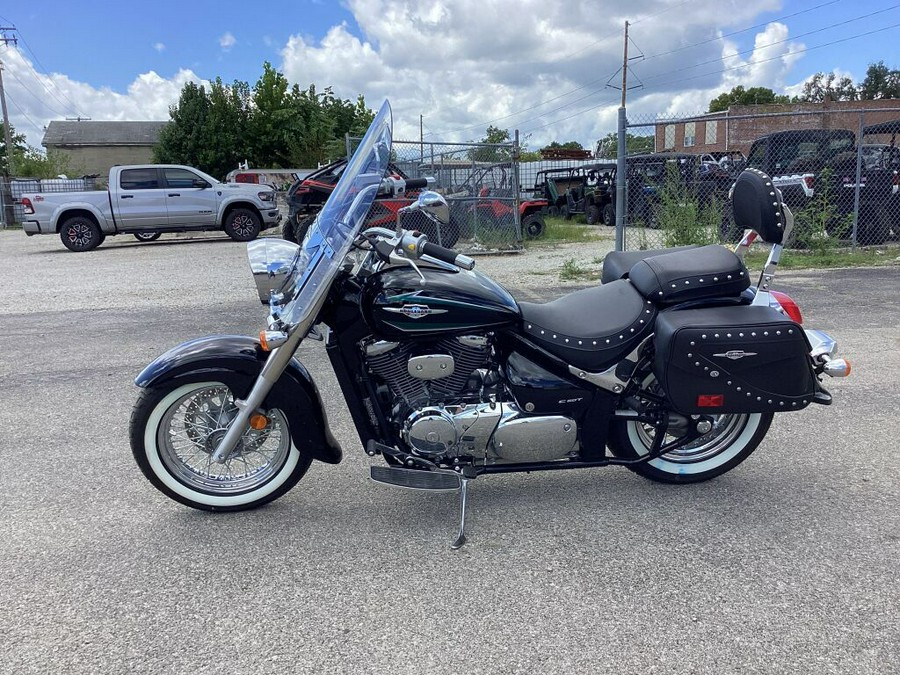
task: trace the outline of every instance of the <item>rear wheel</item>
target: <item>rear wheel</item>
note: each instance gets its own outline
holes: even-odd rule
[[[571,218],[571,214],[569,208],[567,204],[559,205],[559,214],[564,220],[568,220]]]
[[[882,208],[870,213],[861,212],[859,218],[857,229],[857,243],[861,245],[880,245],[884,244],[888,237],[891,230],[891,217],[886,208]]]
[[[74,252],[83,252],[91,250],[100,245],[105,237],[97,223],[85,216],[74,216],[67,219],[60,228],[60,237],[63,244],[70,250]]]
[[[749,457],[765,436],[773,418],[773,413],[753,413],[749,414],[724,414],[715,416],[711,431],[686,445],[647,462],[627,466],[634,472],[653,481],[668,483],[694,483],[711,479],[732,469]],[[633,421],[616,421],[611,426],[608,440],[609,446],[615,456],[624,459],[636,459],[648,454],[655,438],[655,430],[652,426]],[[644,385],[659,390],[652,375]],[[676,438],[667,434],[664,444],[670,442]]]
[[[600,208],[596,205],[592,204],[586,208],[586,223],[590,225],[596,224],[600,221],[601,217],[601,213]]]
[[[265,426],[260,430],[248,429],[225,464],[211,463],[212,454],[238,412],[231,390],[224,384],[213,380],[179,385],[170,383],[142,391],[133,410],[130,427],[130,439],[133,455],[146,478],[158,489],[172,499],[194,508],[213,511],[234,511],[251,509],[273,500],[287,492],[304,476],[312,459],[293,445],[285,414],[276,408],[265,411]]]

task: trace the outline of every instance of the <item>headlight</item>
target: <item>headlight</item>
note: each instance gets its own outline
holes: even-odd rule
[[[266,191],[264,192],[259,192],[258,195],[259,199],[263,201],[271,202],[275,200],[275,191]]]
[[[252,273],[257,286],[259,297],[262,304],[268,304],[272,293],[281,291],[290,277],[295,257],[300,248],[297,244],[280,239],[270,238],[262,238],[248,243],[247,252]]]

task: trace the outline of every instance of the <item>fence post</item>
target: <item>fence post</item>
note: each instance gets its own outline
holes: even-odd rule
[[[625,250],[624,234],[625,222],[625,183],[627,179],[626,156],[626,109],[623,105],[618,111],[617,161],[616,178],[616,217],[615,250],[620,251]]]
[[[857,247],[858,236],[860,189],[862,162],[862,153],[864,123],[865,112],[859,112],[859,126],[857,140],[857,151],[855,181],[852,235],[851,239],[853,248]]]
[[[519,163],[520,150],[519,143],[520,139],[519,130],[516,128],[514,136],[514,143],[512,155],[512,182],[514,189],[514,216],[516,245],[520,244],[523,240],[520,213],[520,186]]]

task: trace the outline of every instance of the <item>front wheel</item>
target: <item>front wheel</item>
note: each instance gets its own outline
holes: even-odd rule
[[[228,213],[225,219],[225,223],[224,228],[227,235],[236,241],[243,242],[251,241],[256,238],[259,234],[261,230],[261,222],[259,217],[253,210],[241,208],[236,208]]]
[[[716,416],[710,432],[686,445],[647,462],[627,466],[634,472],[654,481],[668,483],[693,483],[708,480],[727,472],[745,460],[756,448],[767,433],[773,417],[773,413],[755,413],[751,414],[725,414]],[[655,434],[654,427],[633,421],[617,421],[610,427],[609,446],[615,456],[622,459],[636,459],[649,453]],[[667,435],[665,443],[675,439]]]
[[[156,240],[160,238],[161,233],[148,231],[149,232],[138,232],[132,234],[139,242],[151,242]]]
[[[278,498],[292,488],[308,470],[312,459],[293,445],[287,420],[281,409],[265,410],[265,425],[258,429],[248,428],[225,464],[211,464],[212,455],[238,411],[231,390],[221,382],[207,381],[179,385],[170,383],[142,390],[133,410],[130,426],[130,441],[133,454],[143,474],[156,488],[172,499],[193,508],[212,511],[235,511],[252,509]]]

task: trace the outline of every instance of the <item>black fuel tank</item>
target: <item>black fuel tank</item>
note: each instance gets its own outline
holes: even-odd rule
[[[513,324],[519,319],[520,311],[515,299],[502,287],[486,276],[476,271],[454,271],[422,267],[421,271],[426,280],[425,284],[412,268],[394,268],[372,275],[365,283],[361,297],[363,315],[375,335],[382,339],[393,340],[414,337],[435,337],[443,334],[496,328]]]

